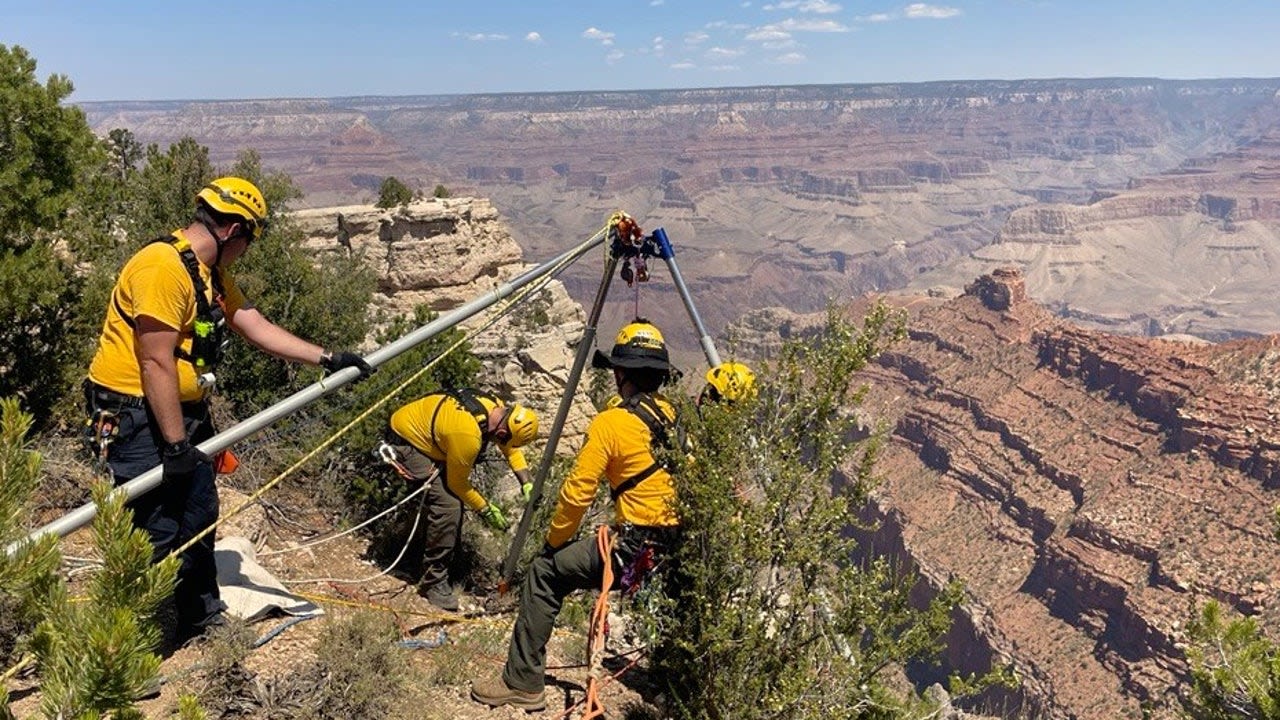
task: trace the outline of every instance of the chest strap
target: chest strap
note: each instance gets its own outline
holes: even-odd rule
[[[651,432],[651,452],[662,448],[672,451],[671,435],[673,430],[679,435],[679,429],[661,408],[653,397],[647,393],[637,393],[623,401],[618,407],[629,412],[641,420]],[[650,465],[611,489],[611,499],[616,502],[620,496],[651,476],[661,469],[669,469],[668,463],[658,462],[655,451],[654,458]]]
[[[210,268],[213,285],[213,303],[208,298],[208,289],[199,271],[199,262],[189,244],[185,248],[178,249],[179,239],[173,235],[153,239],[149,244],[166,243],[173,247],[178,254],[192,282],[196,308],[193,330],[192,350],[188,352],[176,346],[174,350],[175,357],[190,363],[199,371],[211,370],[221,362],[226,350],[226,317],[221,305],[225,294],[219,267]],[[112,291],[112,301],[116,312],[129,327],[136,330],[137,326],[136,320],[125,312],[119,300],[118,286]]]

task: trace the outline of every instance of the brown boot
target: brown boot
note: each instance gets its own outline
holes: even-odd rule
[[[510,688],[499,674],[494,676],[473,680],[471,693],[472,699],[493,707],[508,705],[528,711],[537,711],[545,709],[545,691],[540,689],[537,693]]]

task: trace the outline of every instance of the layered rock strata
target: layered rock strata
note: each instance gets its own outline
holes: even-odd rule
[[[397,316],[413,317],[414,308],[422,304],[441,315],[479,297],[533,266],[522,261],[522,253],[493,205],[483,198],[428,199],[387,211],[369,205],[302,210],[293,214],[306,236],[305,245],[313,254],[350,253],[362,258],[379,273],[375,307],[386,322]],[[470,348],[483,362],[484,368],[480,383],[486,388],[510,396],[538,411],[545,436],[565,389],[576,346],[583,334],[585,317],[581,307],[567,295],[562,284],[554,280],[516,304],[500,303],[458,326],[470,335]],[[595,411],[581,383],[566,420],[560,452],[573,448]],[[377,328],[370,328],[369,343]]]
[[[969,588],[948,655],[952,667],[967,672],[984,670],[991,662],[1011,662],[1024,680],[1018,692],[985,698],[993,709],[1035,717],[1104,719],[1141,716],[1144,708],[1158,717],[1171,717],[1188,680],[1181,631],[1194,610],[1212,597],[1272,628],[1280,628],[1280,585],[1269,513],[1280,498],[1273,376],[1278,362],[1273,338],[1212,346],[1107,335],[1070,326],[1026,298],[1025,281],[1016,269],[1006,269],[971,283],[965,295],[948,301],[917,298],[901,302],[911,314],[909,338],[885,354],[863,376],[870,389],[866,408],[892,423],[892,439],[878,465],[882,479],[870,513],[882,524],[865,542],[876,551],[901,554],[936,582],[959,576]]]

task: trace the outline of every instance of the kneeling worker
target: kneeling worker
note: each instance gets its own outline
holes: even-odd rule
[[[575,589],[600,588],[606,563],[612,561],[616,588],[642,552],[658,561],[674,549],[679,521],[675,513],[675,488],[669,471],[655,458],[653,447],[675,429],[676,411],[658,392],[671,375],[667,349],[658,328],[640,319],[622,328],[608,357],[597,350],[592,363],[597,368],[612,368],[621,402],[599,413],[590,424],[573,468],[563,483],[542,554],[533,560],[521,589],[518,614],[503,673],[472,682],[472,699],[491,706],[512,705],[529,711],[545,708],[544,678],[546,646],[565,597]],[[571,541],[594,498],[601,477],[607,477],[617,520],[610,533],[616,538],[612,559],[603,558],[592,535]]]
[[[534,411],[519,404],[505,405],[498,399],[469,390],[435,392],[401,407],[391,416],[385,439],[404,472],[413,479],[425,482],[436,468],[443,476],[428,489],[426,499],[426,546],[423,559],[424,572],[421,585],[425,598],[438,608],[454,612],[460,606],[448,578],[449,562],[460,540],[463,506],[476,511],[490,527],[502,531],[510,525],[498,506],[486,500],[469,482],[472,468],[490,442],[496,444],[519,481],[526,501],[532,488],[527,462],[520,448],[537,437],[538,421]]]

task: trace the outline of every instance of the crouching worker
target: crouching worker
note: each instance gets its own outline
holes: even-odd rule
[[[230,268],[261,237],[267,222],[267,204],[258,188],[243,178],[225,177],[210,182],[194,198],[194,219],[185,227],[145,245],[123,266],[107,302],[101,334],[84,385],[87,415],[86,438],[99,465],[107,468],[118,486],[162,464],[163,483],[130,503],[134,525],[147,531],[157,562],[216,523],[219,509],[213,464],[196,446],[214,435],[207,397],[231,330],[259,349],[284,360],[323,367],[330,373],[356,366],[364,375],[374,371],[359,355],[349,351],[328,352],[272,323],[246,299],[231,277]],[[181,553],[174,599],[177,615],[177,641],[185,640],[221,623],[225,605],[220,599],[214,555],[214,536],[210,533]]]
[[[676,411],[658,392],[671,375],[667,349],[658,328],[640,319],[622,328],[608,357],[597,350],[592,363],[597,368],[612,368],[621,403],[598,414],[588,427],[586,438],[570,474],[563,483],[542,554],[532,561],[520,592],[519,610],[503,673],[472,682],[472,699],[491,706],[512,705],[529,711],[545,708],[544,677],[546,646],[565,597],[574,590],[601,587],[606,562],[613,563],[614,588],[631,581],[640,562],[658,563],[673,550],[678,537],[678,519],[675,513],[675,490],[670,472],[654,457],[654,442],[661,443],[675,427]],[[614,540],[613,558],[602,558],[593,535],[570,542],[594,498],[601,477],[608,479],[617,522],[610,530]]]
[[[401,407],[391,416],[384,443],[392,453],[378,453],[397,465],[397,469],[412,480],[427,481],[436,470],[441,476],[428,488],[425,500],[426,542],[423,560],[424,573],[420,585],[422,594],[433,605],[447,611],[458,611],[459,601],[449,581],[449,563],[461,538],[463,507],[473,510],[492,528],[504,532],[510,525],[499,507],[485,499],[468,481],[473,467],[490,442],[496,444],[520,483],[526,501],[533,487],[527,463],[521,448],[537,436],[538,421],[534,411],[519,404],[505,405],[498,399],[469,390],[453,390],[431,394]]]

